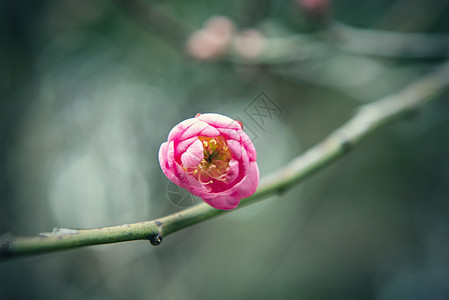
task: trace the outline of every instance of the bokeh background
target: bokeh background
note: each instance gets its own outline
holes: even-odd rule
[[[1,0],[0,5],[0,233],[32,235],[58,227],[91,228],[148,220],[181,210],[167,195],[172,188],[158,166],[157,151],[173,125],[200,112],[215,112],[241,119],[255,143],[262,177],[283,166],[352,116],[356,106],[396,92],[420,75],[432,71],[446,60],[449,47],[449,0],[360,1],[356,0],[304,1],[243,0],[233,1],[141,1],[73,0],[51,1]],[[352,153],[286,193],[173,234],[156,248],[143,241],[91,247],[13,260],[0,263],[0,299],[344,299],[449,299],[449,93],[444,93],[422,111],[375,134]],[[262,91],[279,109],[262,123],[246,113]],[[402,39],[410,33],[425,33],[422,42],[406,46]],[[372,30],[393,33],[389,41],[365,38]],[[351,28],[360,33],[349,46],[345,44],[346,35],[337,28]]]

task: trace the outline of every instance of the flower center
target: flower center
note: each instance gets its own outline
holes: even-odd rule
[[[224,182],[226,181],[226,173],[229,169],[229,162],[232,158],[232,153],[227,144],[225,139],[221,136],[212,138],[208,137],[200,136],[197,138],[202,142],[204,158],[196,168],[189,172],[201,183],[205,185],[212,183],[216,180]]]

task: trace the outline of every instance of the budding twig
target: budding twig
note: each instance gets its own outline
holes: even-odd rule
[[[354,117],[333,132],[323,141],[296,158],[283,168],[264,178],[255,194],[242,200],[239,208],[247,206],[292,187],[330,164],[346,154],[366,138],[375,132],[401,117],[425,104],[449,85],[449,64],[445,64],[442,68],[431,74],[419,79],[397,93],[360,107]],[[19,256],[43,253],[92,245],[113,243],[136,240],[149,240],[153,246],[161,243],[163,238],[175,232],[219,215],[231,212],[214,209],[206,204],[202,203],[174,214],[150,221],[102,228],[80,230],[63,228],[55,229],[50,233],[45,233],[31,237],[15,237],[11,235],[4,235],[0,237],[0,258],[5,259]]]

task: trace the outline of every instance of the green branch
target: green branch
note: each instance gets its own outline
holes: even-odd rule
[[[191,32],[186,24],[179,22],[179,18],[170,14],[161,6],[147,1],[133,0],[115,0],[118,6],[122,8],[131,17],[141,24],[145,28],[149,31],[158,35],[177,50],[183,52],[184,50],[184,45],[185,41],[188,37],[189,32]]]
[[[449,64],[439,70],[416,81],[398,93],[360,107],[354,117],[332,133],[323,141],[292,161],[285,167],[265,178],[260,184],[255,194],[242,200],[239,208],[253,204],[268,197],[279,193],[301,182],[312,174],[320,170],[347,153],[359,144],[364,139],[388,124],[416,110],[448,86],[449,82]],[[36,254],[91,245],[104,244],[136,240],[149,240],[152,245],[157,245],[161,243],[163,238],[177,231],[219,215],[233,212],[217,210],[204,203],[155,220],[109,227],[92,229],[79,229],[57,228],[50,233],[43,233],[33,237],[16,237],[6,234],[0,237],[0,258],[10,258],[18,256]]]

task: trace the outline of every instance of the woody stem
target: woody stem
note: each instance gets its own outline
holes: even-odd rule
[[[239,209],[286,190],[299,183],[348,153],[368,137],[387,125],[418,109],[449,86],[449,64],[445,64],[442,68],[431,74],[423,77],[412,83],[401,91],[366,105],[361,106],[350,120],[334,131],[324,140],[293,160],[287,165],[276,172],[264,178],[255,194],[242,200]],[[91,245],[114,243],[135,240],[148,240],[154,245],[160,244],[163,238],[175,232],[219,215],[230,212],[212,208],[204,203],[202,203],[174,214],[150,221],[102,228],[80,230],[63,228],[31,237],[17,237],[6,235],[0,236],[0,258],[5,259],[19,256],[43,253]]]

